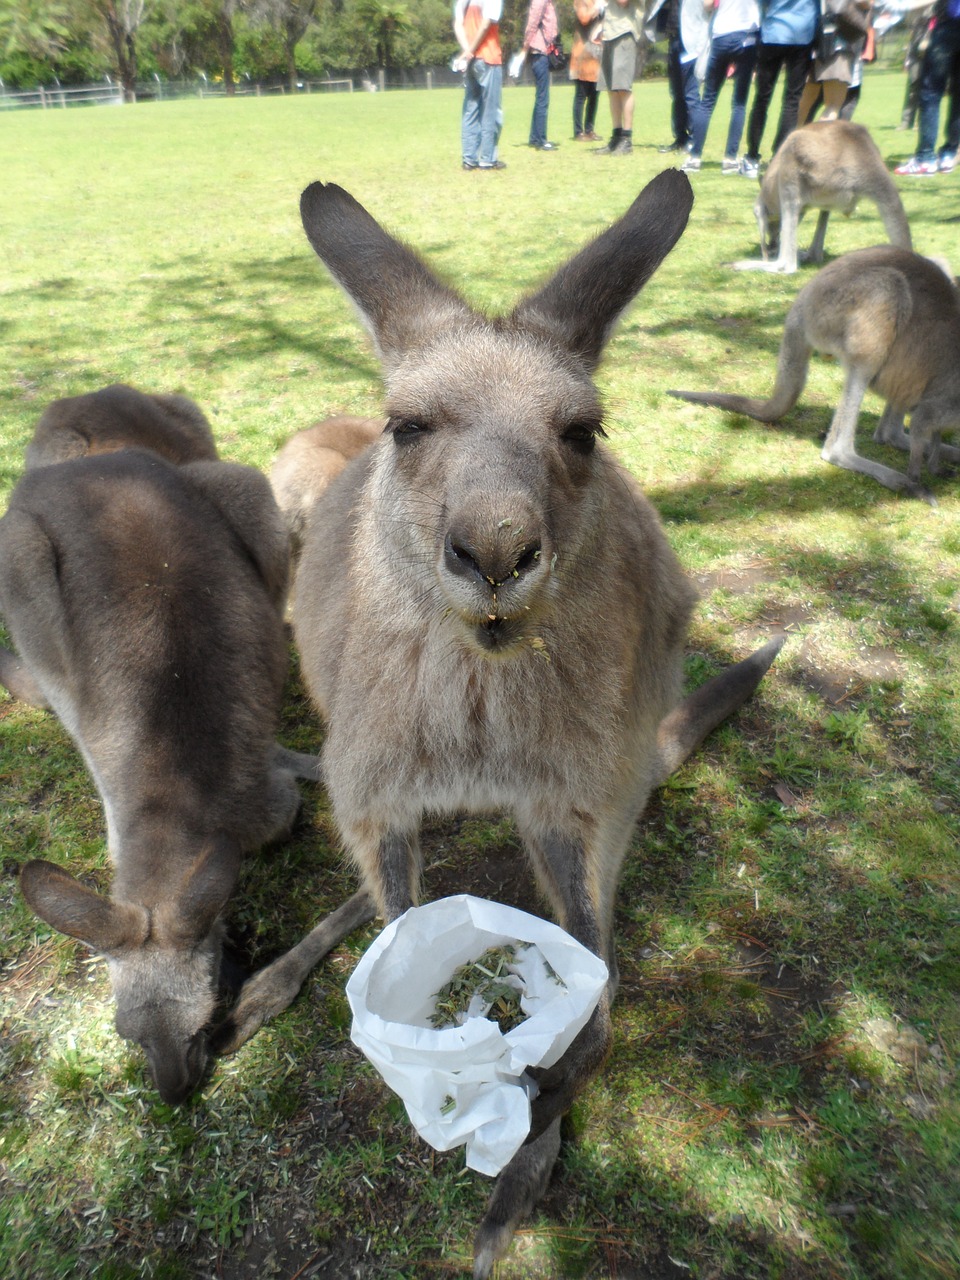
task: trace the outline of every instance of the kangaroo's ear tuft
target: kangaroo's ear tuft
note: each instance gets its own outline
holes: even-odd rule
[[[517,324],[550,331],[592,371],[597,365],[603,349],[617,320],[678,240],[684,229],[694,200],[689,178],[677,169],[662,172],[647,185],[624,215],[614,224],[575,255],[540,291],[520,303],[512,315]]]
[[[440,281],[413,251],[389,235],[349,193],[336,185],[315,182],[302,193],[300,204],[302,223],[312,247],[359,310],[362,320],[371,332],[383,361],[389,366],[440,328],[465,321],[473,314],[456,293]]]

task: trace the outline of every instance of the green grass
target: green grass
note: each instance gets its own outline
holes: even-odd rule
[[[805,279],[736,275],[723,264],[756,253],[752,184],[718,173],[730,102],[725,94],[710,132],[689,229],[622,324],[600,373],[612,446],[645,486],[703,597],[690,638],[693,683],[785,625],[791,639],[757,697],[652,801],[625,870],[617,920],[622,975],[612,1061],[573,1109],[563,1158],[543,1204],[500,1269],[500,1276],[895,1279],[960,1275],[958,924],[960,502],[955,479],[936,480],[936,511],[819,461],[819,446],[841,386],[836,365],[817,357],[800,404],[780,427],[765,427],[667,398],[666,387],[769,390],[785,311]],[[331,411],[377,412],[377,365],[349,307],[306,246],[296,207],[300,189],[315,177],[341,182],[480,307],[504,308],[622,210],[664,163],[655,146],[669,136],[666,85],[638,86],[634,156],[614,162],[567,141],[571,90],[554,89],[551,135],[565,143],[555,156],[524,147],[532,91],[507,90],[502,175],[460,172],[457,92],[213,101],[1,116],[3,283],[0,488],[10,491],[36,418],[47,401],[119,380],[191,394],[210,416],[223,456],[265,467],[285,437]],[[349,1043],[343,981],[374,932],[353,938],[322,965],[291,1010],[218,1068],[200,1100],[173,1112],[145,1085],[140,1058],[114,1035],[105,967],[35,920],[17,894],[18,863],[43,854],[107,888],[101,808],[69,739],[50,716],[0,701],[0,956],[0,1271],[21,1277],[420,1276],[464,1270],[489,1184],[415,1138],[397,1102]],[[304,786],[305,816],[292,842],[247,866],[231,912],[231,932],[255,963],[280,953],[351,889],[321,791]],[[430,894],[462,888],[532,905],[511,825],[476,820],[429,829]],[[956,175],[900,184],[918,250],[960,262]],[[903,79],[869,74],[860,111],[890,163],[911,153],[914,137],[897,132]],[[828,229],[830,255],[882,239],[876,211],[868,205]],[[315,749],[321,733],[293,673],[285,709],[284,741]],[[906,459],[871,444],[880,402],[867,397],[862,450],[902,468]]]

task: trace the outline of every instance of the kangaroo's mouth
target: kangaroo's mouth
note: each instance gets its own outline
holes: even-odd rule
[[[493,616],[486,619],[474,627],[473,633],[479,647],[487,653],[504,653],[518,646],[524,639],[521,621]]]

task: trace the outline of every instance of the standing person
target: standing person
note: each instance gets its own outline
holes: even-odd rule
[[[701,168],[701,157],[713,111],[731,65],[734,69],[733,82],[733,102],[721,170],[724,175],[739,172],[738,152],[744,128],[748,95],[757,55],[760,21],[759,0],[719,0],[714,14],[710,52],[703,85],[702,96],[693,115],[692,140],[689,157],[682,167],[686,172],[697,171]],[[713,0],[707,0],[707,7],[712,6]]]
[[[499,40],[499,22],[502,11],[502,0],[454,0],[454,31],[462,52],[453,65],[464,72],[465,86],[461,125],[462,165],[464,170],[503,170],[507,165],[498,158],[498,143],[503,121],[502,106],[502,53]]]
[[[710,41],[710,16],[714,5],[703,0],[666,0],[666,33],[668,37],[668,57],[667,61],[668,81],[672,104],[673,142],[659,149],[663,152],[674,151],[690,151],[692,144],[694,118],[700,103],[700,90],[697,72],[702,56],[706,54]],[[655,1],[650,18],[658,12],[659,7]],[[700,64],[700,77],[704,71]]]
[[[910,159],[896,168],[895,173],[904,176],[932,175],[940,171],[948,171],[956,165],[957,124],[955,111],[951,108],[947,129],[948,135],[942,158],[937,156],[936,147],[941,100],[958,71],[960,59],[960,0],[938,0],[934,13],[935,22],[921,67],[918,100],[919,131],[916,152]]]
[[[550,70],[547,49],[556,39],[559,29],[554,0],[531,0],[523,38],[523,50],[530,60],[535,82],[535,97],[528,144],[541,152],[557,150],[557,145],[547,140],[547,121],[550,87]]]
[[[763,7],[757,56],[754,98],[747,126],[747,152],[741,164],[740,172],[747,177],[757,177],[759,173],[761,144],[771,98],[781,69],[786,73],[780,119],[773,146],[775,153],[784,139],[796,127],[800,98],[807,79],[814,41],[819,20],[819,0],[767,0]]]
[[[601,65],[598,87],[608,92],[613,129],[611,137],[606,146],[597,149],[597,153],[623,155],[630,154],[632,150],[632,128],[634,109],[633,83],[636,73],[637,55],[644,14],[643,0],[608,0],[603,19]]]
[[[848,92],[859,72],[859,64],[866,48],[868,20],[872,0],[855,0],[855,8],[862,16],[863,33],[854,38],[840,30],[837,20],[842,0],[826,0],[823,10],[821,28],[816,42],[815,55],[799,104],[797,123],[800,128],[811,119],[811,113],[822,96],[823,110],[820,119],[824,121],[838,119],[845,103]]]
[[[574,0],[575,27],[570,58],[570,78],[575,84],[573,108],[574,140],[600,141],[594,129],[599,97],[597,83],[600,65],[603,0]]]

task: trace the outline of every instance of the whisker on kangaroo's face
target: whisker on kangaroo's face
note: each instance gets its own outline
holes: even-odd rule
[[[584,371],[533,336],[488,329],[469,329],[439,336],[387,378],[388,432],[394,448],[382,450],[375,467],[379,483],[396,493],[400,476],[407,520],[403,536],[409,557],[432,561],[440,602],[459,622],[463,642],[484,655],[502,657],[524,647],[551,606],[554,574],[561,556],[578,552],[583,530],[582,507],[592,498],[593,446],[601,430],[602,411],[597,392]]]

